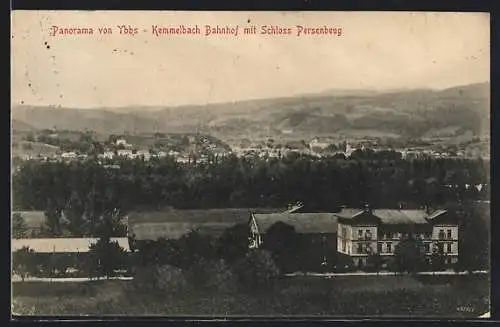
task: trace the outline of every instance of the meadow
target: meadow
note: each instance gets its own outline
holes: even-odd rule
[[[19,315],[87,315],[182,316],[224,317],[235,316],[251,316],[298,317],[302,316],[337,317],[363,316],[368,317],[426,317],[473,318],[481,315],[489,310],[489,278],[484,276],[421,276],[417,277],[405,276],[344,276],[327,279],[311,277],[279,278],[268,287],[258,290],[241,290],[237,289],[218,291],[187,286],[180,291],[145,291],[135,286],[133,281],[99,281],[79,283],[63,283],[17,282],[13,284],[13,313]]]

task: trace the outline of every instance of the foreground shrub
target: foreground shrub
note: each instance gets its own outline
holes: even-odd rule
[[[203,235],[196,231],[192,231],[187,234],[183,235],[176,243],[178,249],[180,249],[178,266],[185,269],[188,269],[202,260],[211,260],[216,258],[215,239],[208,235]]]
[[[11,228],[12,234],[12,238],[15,239],[19,239],[26,238],[28,235],[28,228],[24,219],[21,214],[15,212],[12,216],[12,230]]]
[[[219,257],[224,259],[224,261],[230,264],[234,264],[237,260],[243,258],[248,251],[248,240],[250,236],[250,229],[247,223],[243,224],[238,224],[234,226],[227,228],[223,233],[217,240],[216,245],[216,250]]]
[[[153,265],[146,266],[139,266],[133,269],[132,273],[133,277],[133,287],[138,289],[147,290],[151,290],[155,289],[156,285],[157,277],[157,266]]]
[[[237,276],[239,284],[243,287],[249,289],[253,289],[264,288],[270,284],[272,280],[279,276],[280,272],[278,267],[274,261],[271,254],[265,250],[258,249],[247,252],[249,253],[235,264],[234,270]]]
[[[337,262],[334,268],[336,273],[337,272],[351,272],[356,271],[356,267],[354,263],[352,258],[346,255],[340,254],[337,258]]]
[[[69,255],[63,254],[52,254],[49,258],[48,263],[48,267],[47,267],[50,275],[52,276],[59,277],[65,277],[68,269],[72,266],[71,258]]]
[[[228,266],[224,260],[210,260],[202,259],[188,270],[188,277],[191,284],[197,288],[203,288],[217,291],[218,292],[231,292],[237,288],[237,279],[230,266]]]
[[[181,258],[181,250],[178,245],[176,240],[167,240],[161,237],[159,240],[152,242],[140,242],[135,246],[140,250],[134,253],[134,264],[145,266],[154,265],[170,265],[179,266]]]
[[[266,232],[264,239],[263,248],[271,253],[275,263],[281,271],[288,273],[296,271],[299,265],[298,262],[297,254],[302,247],[300,238],[296,232],[294,226],[281,222],[275,222]]]
[[[106,236],[105,238],[101,238],[95,243],[90,245],[89,250],[87,264],[87,271],[91,277],[100,277],[104,276],[109,277],[114,275],[116,270],[125,267],[126,251],[115,241],[111,241]]]
[[[34,250],[30,248],[25,246],[18,250],[13,253],[12,262],[12,269],[15,274],[21,277],[23,282],[27,276],[33,276],[36,272],[36,268],[35,255]]]
[[[168,265],[149,265],[136,268],[133,273],[134,280],[133,285],[135,289],[150,291],[163,291],[180,292],[184,290],[189,286],[184,272],[179,268]]]
[[[168,265],[156,266],[156,287],[158,290],[165,291],[173,292],[174,293],[181,292],[186,289],[188,285],[184,272],[179,268],[172,266]]]

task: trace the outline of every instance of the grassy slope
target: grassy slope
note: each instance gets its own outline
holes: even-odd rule
[[[61,150],[59,147],[47,144],[36,142],[20,141],[13,144],[12,149],[12,156],[19,156],[30,155],[35,156],[39,155],[43,156],[46,155],[51,155],[56,153]]]
[[[196,315],[209,316],[258,315],[287,316],[291,315],[348,316],[402,316],[476,317],[489,310],[489,280],[485,278],[455,277],[445,280],[435,279],[417,280],[407,276],[398,276],[360,277],[356,276],[331,279],[316,279],[312,278],[279,280],[264,291],[250,293],[241,291],[225,294],[209,291],[187,289],[177,294],[166,292],[156,294],[137,291],[130,288],[130,283],[115,281],[84,283],[16,283],[13,288],[13,312],[19,314],[58,315]],[[473,312],[459,312],[461,307],[471,308]]]

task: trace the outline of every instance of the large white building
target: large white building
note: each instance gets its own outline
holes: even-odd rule
[[[398,243],[411,235],[421,241],[424,246],[424,250],[428,261],[434,251],[441,251],[445,257],[445,264],[457,263],[458,257],[458,224],[452,215],[446,210],[440,210],[430,213],[425,210],[408,210],[372,209],[368,208],[362,209],[344,209],[335,215],[338,221],[337,244],[337,251],[352,258],[356,267],[366,265],[368,256],[373,253],[380,254],[381,258],[389,259],[394,256],[394,252]]]

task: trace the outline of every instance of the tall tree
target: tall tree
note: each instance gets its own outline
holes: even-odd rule
[[[459,213],[460,217],[459,228],[459,256],[458,265],[460,268],[468,271],[488,269],[490,262],[490,238],[489,225],[490,215],[489,210],[481,210],[470,202],[462,207]]]
[[[424,247],[421,241],[417,239],[412,236],[407,238],[400,241],[395,248],[394,257],[396,266],[399,272],[404,272],[415,273],[422,269],[425,258]]]
[[[268,229],[263,238],[263,249],[269,251],[273,256],[276,263],[283,272],[290,272],[296,270],[298,265],[297,254],[300,247],[299,238],[294,227],[282,222],[277,222]]]
[[[250,232],[249,228],[247,224],[239,224],[225,230],[223,234],[219,238],[217,241],[217,249],[218,255],[228,263],[233,263],[237,260],[244,257],[248,251],[249,247],[249,242]]]
[[[48,233],[52,236],[57,236],[61,235],[61,214],[62,210],[53,202],[49,199],[49,203],[46,208],[44,213],[46,218],[45,224],[46,224],[47,229]]]
[[[115,274],[115,270],[124,267],[126,253],[124,249],[119,245],[117,241],[111,241],[109,237],[102,237],[96,243],[89,245],[89,260],[88,271],[91,277],[99,277],[104,276],[109,278]]]
[[[181,250],[181,263],[180,261],[181,268],[188,268],[197,262],[202,259],[210,260],[216,258],[216,251],[214,239],[209,236],[200,234],[198,231],[193,230],[187,234],[183,235],[177,242],[178,246]]]
[[[381,255],[377,252],[373,252],[373,251],[369,253],[367,260],[367,267],[368,269],[376,271],[378,273],[379,273],[383,263]]]
[[[432,252],[430,260],[430,266],[433,272],[434,271],[440,271],[444,269],[445,267],[445,258],[444,249],[442,244],[436,244],[432,250]]]
[[[12,238],[16,239],[20,239],[25,238],[28,236],[28,228],[21,214],[17,213],[14,213],[12,217]]]
[[[12,268],[14,273],[21,277],[22,281],[27,277],[34,274],[36,268],[36,264],[34,259],[34,250],[30,248],[25,246],[18,250],[13,253],[12,264]]]
[[[75,192],[73,192],[66,206],[63,211],[65,217],[67,221],[65,226],[71,234],[71,235],[80,237],[87,234],[86,227],[87,223],[84,216],[85,212],[85,205],[82,198]]]

